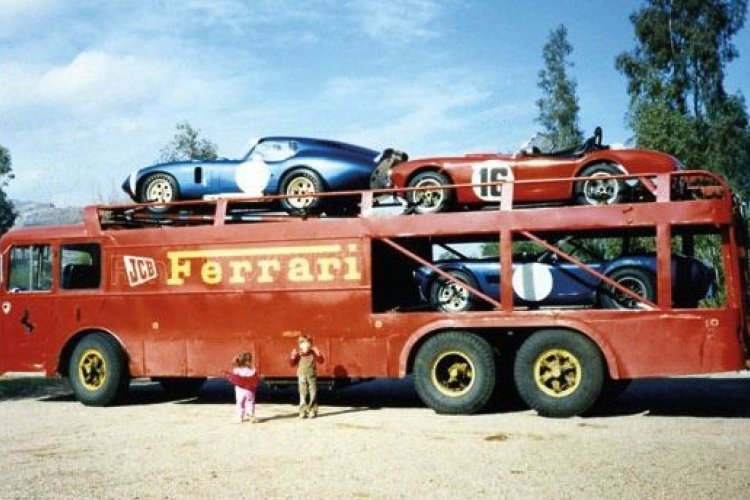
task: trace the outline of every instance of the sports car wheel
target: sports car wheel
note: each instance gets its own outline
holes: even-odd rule
[[[580,181],[576,184],[576,202],[581,205],[609,205],[619,203],[624,199],[625,185],[621,180],[611,179],[610,177],[623,174],[615,166],[607,164],[593,166],[585,169],[579,174],[579,177],[596,177],[593,179],[588,179]]]
[[[449,313],[468,311],[476,307],[474,296],[463,286],[459,284],[441,277],[438,277],[433,283],[430,290],[430,300],[432,305],[436,310]],[[475,280],[467,274],[460,271],[449,271],[450,275],[476,289],[477,287]]]
[[[438,172],[429,171],[420,173],[413,177],[408,183],[408,187],[417,188],[434,188],[417,191],[412,191],[408,193],[408,201],[414,206],[416,213],[434,213],[443,211],[447,209],[452,201],[453,195],[452,191],[447,189],[439,189],[443,186],[450,184],[449,179],[444,175]]]
[[[140,191],[139,200],[143,203],[161,202],[166,203],[173,202],[178,200],[178,187],[176,181],[172,176],[164,174],[154,174],[147,177],[143,182]]]
[[[631,291],[652,302],[655,300],[655,286],[654,277],[647,271],[637,268],[620,268],[610,274],[609,278]],[[603,289],[599,292],[599,301],[601,306],[608,309],[639,309],[641,303],[637,300],[609,286],[604,285]]]
[[[318,197],[302,196],[324,192],[323,183],[319,176],[314,172],[303,170],[298,170],[292,172],[286,176],[282,183],[282,187],[281,194],[287,195],[292,197],[281,200],[281,207],[288,213],[294,215],[315,213],[320,209],[322,199]]]

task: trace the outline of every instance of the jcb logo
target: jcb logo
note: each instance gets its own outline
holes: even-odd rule
[[[128,279],[129,285],[133,287],[140,285],[157,278],[157,271],[154,259],[145,257],[127,256],[123,256],[126,274]]]

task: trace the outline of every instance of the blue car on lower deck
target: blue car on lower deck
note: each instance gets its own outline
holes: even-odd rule
[[[559,258],[551,251],[536,255],[513,255],[513,277],[514,305],[524,307],[571,307],[575,306],[626,309],[644,308],[644,303],[618,291],[581,267]],[[656,279],[656,256],[653,252],[620,256],[614,259],[586,262],[588,266],[653,303],[657,296]],[[427,266],[421,266],[413,272],[422,299],[435,309],[446,312],[460,312],[484,307],[484,303],[459,284],[446,279]],[[696,307],[700,300],[711,295],[715,278],[714,270],[698,259],[677,254],[672,254],[672,279],[674,307]],[[433,263],[438,268],[496,300],[500,299],[500,265],[498,257],[475,259],[465,258],[439,260]]]
[[[232,197],[254,197],[276,195],[300,196],[281,200],[281,207],[289,212],[315,211],[323,204],[319,198],[301,196],[321,192],[368,189],[370,175],[376,166],[379,152],[363,147],[340,142],[320,139],[293,137],[266,137],[256,142],[243,158],[234,160],[222,159],[209,161],[193,160],[157,164],[134,170],[122,184],[122,188],[134,201],[146,203],[153,202],[167,202],[223,196]]]

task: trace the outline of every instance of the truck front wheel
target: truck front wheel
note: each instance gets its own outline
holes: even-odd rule
[[[514,368],[514,378],[518,391],[524,402],[541,415],[553,417],[567,417],[583,414],[593,406],[600,396],[605,378],[605,369],[602,357],[596,345],[581,334],[565,330],[539,330],[526,339],[517,352]]]
[[[496,358],[490,344],[484,339],[474,334],[467,332],[454,331],[441,333],[427,340],[419,349],[416,356],[413,370],[415,387],[421,399],[439,414],[471,414],[481,410],[492,399],[496,383]]]
[[[127,390],[129,382],[126,357],[118,343],[110,335],[100,332],[87,335],[80,340],[75,347],[70,358],[68,374],[71,387],[77,399],[85,405],[90,406],[105,406],[115,403]]]

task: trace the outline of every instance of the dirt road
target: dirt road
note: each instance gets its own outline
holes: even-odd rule
[[[506,408],[501,412],[472,416],[440,416],[423,407],[409,382],[378,381],[322,394],[322,415],[314,421],[296,419],[293,389],[261,390],[258,412],[260,424],[233,424],[233,389],[222,380],[209,381],[197,399],[173,400],[152,383],[135,383],[125,404],[111,408],[87,408],[72,400],[64,384],[37,380],[0,380],[0,498],[423,498],[748,498],[750,494],[750,376],[636,381],[621,397],[591,417],[560,420],[540,418],[529,410]]]

